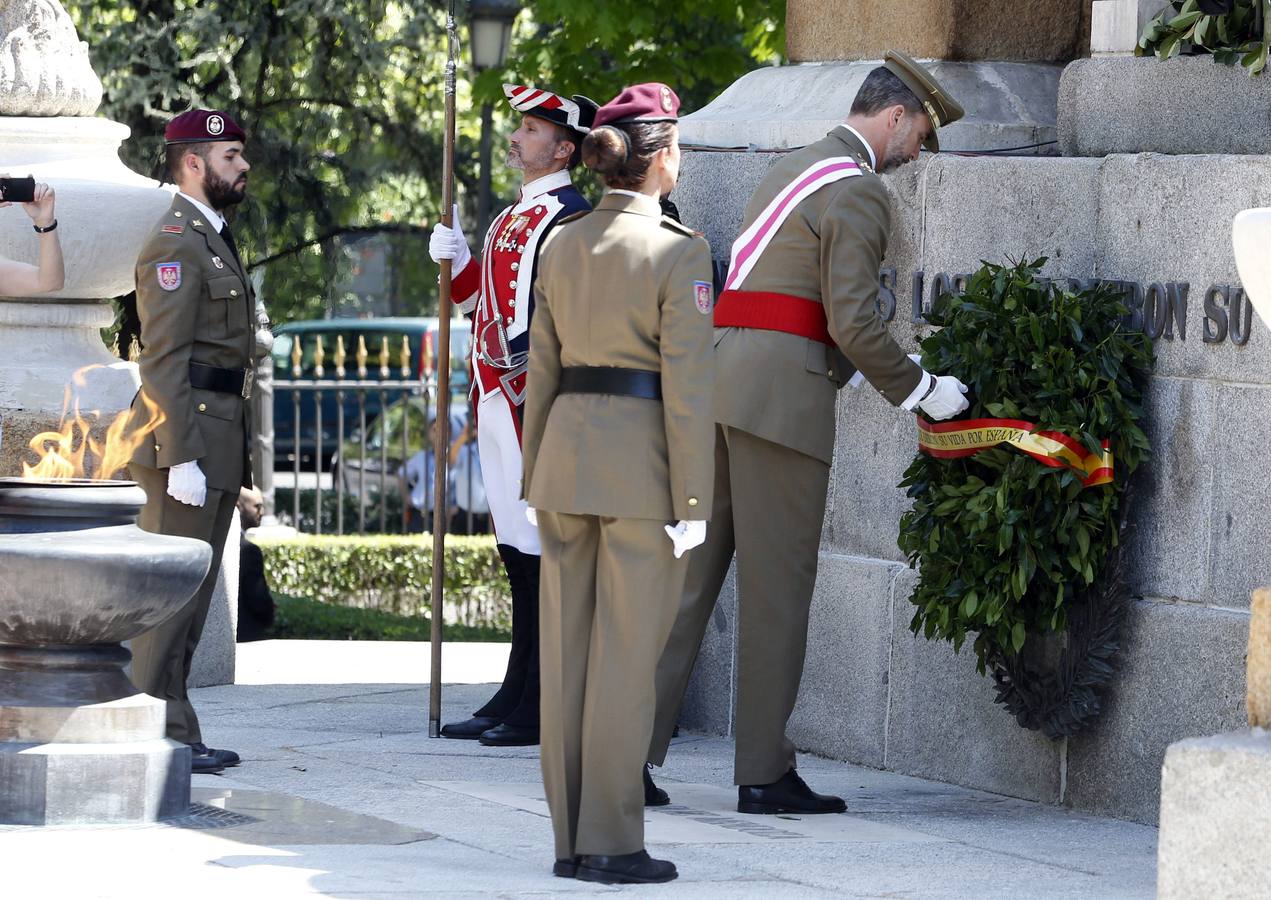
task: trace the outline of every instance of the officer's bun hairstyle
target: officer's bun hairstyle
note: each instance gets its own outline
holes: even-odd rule
[[[582,143],[582,157],[584,165],[598,173],[609,188],[636,190],[643,184],[653,157],[658,151],[671,145],[675,134],[675,122],[631,122],[593,128]]]
[[[880,66],[871,71],[859,89],[851,108],[850,113],[854,115],[870,116],[897,105],[904,106],[907,113],[912,114],[924,111],[922,104],[918,99],[899,77],[889,70]]]

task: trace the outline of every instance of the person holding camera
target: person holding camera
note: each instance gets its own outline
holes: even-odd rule
[[[0,197],[15,198],[0,200],[0,208],[11,206],[15,202],[20,202],[23,209],[31,219],[39,244],[39,264],[33,265],[0,256],[0,293],[9,296],[28,296],[60,290],[64,285],[65,277],[62,251],[56,229],[58,224],[55,215],[55,192],[51,186],[33,179],[11,179],[7,176],[0,176]],[[21,190],[25,186],[33,188],[28,192]]]

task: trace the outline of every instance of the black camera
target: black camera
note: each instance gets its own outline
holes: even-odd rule
[[[22,203],[34,201],[35,181],[33,176],[21,178],[0,177],[0,201]]]

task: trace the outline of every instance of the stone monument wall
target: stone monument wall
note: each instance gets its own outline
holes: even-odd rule
[[[925,329],[913,323],[916,283],[920,303],[928,303],[939,273],[964,274],[986,260],[1049,257],[1044,271],[1055,277],[1122,279],[1140,284],[1158,359],[1145,410],[1155,457],[1141,470],[1130,555],[1136,600],[1126,624],[1120,666],[1101,721],[1088,735],[1057,743],[1022,729],[994,702],[992,681],[976,675],[974,656],[916,638],[908,630],[915,577],[896,547],[898,521],[907,501],[897,485],[917,446],[913,418],[889,406],[871,389],[843,390],[804,683],[790,731],[803,749],[878,767],[1146,822],[1156,821],[1161,762],[1171,741],[1235,729],[1245,720],[1245,658],[1251,589],[1271,582],[1264,523],[1271,517],[1271,484],[1265,476],[1265,447],[1271,416],[1271,334],[1244,303],[1231,250],[1230,222],[1241,208],[1271,205],[1271,159],[1261,156],[1167,156],[1144,154],[1085,158],[925,158],[887,179],[894,195],[894,230],[884,272],[896,304],[890,331],[908,351]],[[688,153],[676,199],[686,222],[705,231],[717,255],[725,258],[751,191],[779,153]],[[728,733],[735,652],[734,597],[725,589],[681,721],[690,728]]]

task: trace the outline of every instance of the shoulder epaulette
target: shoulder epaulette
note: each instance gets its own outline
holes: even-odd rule
[[[697,232],[670,216],[663,215],[661,219],[661,224],[665,227],[690,237],[702,236]]]
[[[556,224],[563,224],[578,220],[587,215],[592,211],[590,209],[586,209],[561,217]]]

